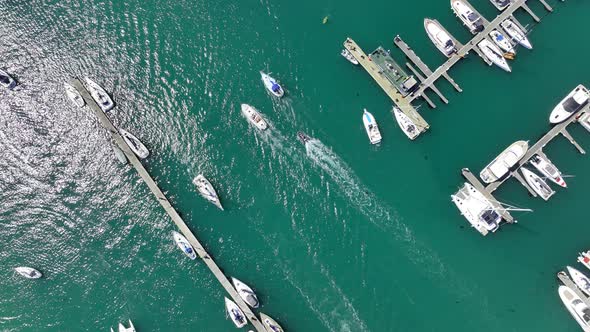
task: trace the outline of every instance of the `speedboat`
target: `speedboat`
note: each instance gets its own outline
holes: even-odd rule
[[[586,130],[590,132],[590,113],[584,113],[579,116],[578,121]]]
[[[562,187],[568,187],[560,172],[555,165],[554,165],[548,160],[536,154],[531,157],[530,161],[528,162],[532,165],[547,178],[556,184]]]
[[[358,65],[359,63],[357,59],[353,56],[351,52],[346,49],[343,49],[341,53],[342,56],[350,62],[355,65]]]
[[[261,71],[260,70],[261,77],[263,82],[265,86],[271,93],[277,97],[281,98],[284,94],[284,91],[280,85],[275,79]]]
[[[552,189],[543,179],[533,172],[524,167],[521,167],[521,171],[526,181],[533,190],[542,198],[546,201],[555,193]]]
[[[426,18],[424,20],[424,27],[429,37],[434,44],[438,49],[441,52],[447,57],[449,57],[457,51],[457,47],[455,43],[448,33],[444,30],[438,21]]]
[[[497,30],[492,30],[489,34],[489,35],[494,43],[505,52],[507,53],[516,54],[516,51],[509,39],[508,39],[501,33]]]
[[[85,102],[78,90],[74,88],[74,87],[67,83],[64,83],[64,87],[66,91],[66,94],[71,101],[76,105],[79,107],[83,107],[85,104]]]
[[[131,323],[131,320],[128,321],[130,326],[129,328],[125,328],[123,324],[121,323],[118,324],[118,332],[136,332],[136,331],[132,322]]]
[[[517,25],[509,18],[504,21],[500,23],[501,26],[512,39],[512,40],[516,42],[522,46],[528,49],[532,49],[532,45],[526,36],[526,33]]]
[[[119,129],[119,131],[122,137],[129,147],[140,159],[144,159],[148,157],[149,155],[149,151],[143,143],[136,137],[127,131],[123,129]]]
[[[222,206],[219,198],[216,191],[211,183],[201,174],[193,179],[193,184],[196,185],[199,192],[202,196],[210,202],[217,206],[219,209],[224,210]]]
[[[451,0],[451,7],[454,12],[461,20],[467,27],[471,33],[475,35],[480,32],[484,29],[483,21],[480,15],[478,14],[469,6],[462,0]]]
[[[99,85],[90,79],[91,78],[86,77],[85,79],[90,93],[92,97],[103,111],[106,112],[110,110],[115,106],[111,98],[105,90]]]
[[[258,111],[253,107],[247,104],[241,104],[241,111],[242,113],[250,123],[260,130],[264,131],[268,127],[267,123],[262,117]]]
[[[558,103],[552,111],[550,115],[550,123],[555,124],[560,123],[566,120],[581,109],[588,104],[590,92],[582,85],[578,85],[575,89],[568,94],[563,100]]]
[[[482,234],[485,235],[489,232],[495,232],[499,227],[501,220],[501,216],[490,201],[480,192],[469,183],[465,183],[463,187],[458,192],[451,196],[452,200],[460,211],[462,215],[466,218],[471,225]]]
[[[127,158],[123,151],[113,142],[111,142],[111,146],[116,157],[122,164],[126,164],[127,162]]]
[[[267,331],[272,332],[284,332],[284,331],[280,325],[273,319],[267,315],[263,313],[260,313],[260,317],[263,324]]]
[[[393,109],[394,115],[396,119],[398,124],[402,130],[407,136],[409,139],[414,140],[419,134],[419,132],[413,121],[398,108],[394,106]]]
[[[175,231],[172,232],[173,238],[174,240],[183,253],[192,260],[196,259],[197,256],[195,251],[191,244],[188,241],[183,235]]]
[[[381,142],[382,137],[378,128],[378,126],[375,120],[374,116],[365,109],[364,108],[363,119],[363,123],[365,128],[371,144],[377,144]]]
[[[501,11],[505,9],[510,5],[512,1],[510,0],[490,0],[490,1],[497,9]]]
[[[491,60],[494,64],[506,71],[511,73],[511,69],[503,55],[502,51],[495,45],[491,43],[486,39],[484,39],[477,44],[479,48],[487,58]]]
[[[589,269],[590,269],[590,251],[586,251],[586,252],[579,253],[577,260],[579,262]]]
[[[42,273],[39,271],[33,268],[29,267],[16,267],[15,270],[18,273],[22,276],[29,279],[37,279],[42,277]]]
[[[567,269],[572,279],[579,288],[585,293],[590,296],[590,279],[583,274],[583,273],[576,269],[569,266],[567,266]]]
[[[226,311],[229,317],[233,322],[237,328],[240,328],[246,325],[247,321],[245,316],[241,309],[232,301],[226,297],[225,298],[225,303]]]
[[[299,131],[298,133],[297,131],[297,137],[301,142],[301,143],[305,145],[305,144],[311,140],[311,138],[303,132]]]
[[[563,285],[558,288],[558,292],[561,299],[567,309],[574,318],[585,332],[590,332],[590,309],[573,290],[566,286]]]
[[[507,148],[480,172],[480,176],[485,183],[491,183],[498,180],[508,173],[513,166],[524,156],[528,149],[528,141],[516,141]]]
[[[245,303],[246,302],[250,307],[254,308],[258,308],[259,306],[259,301],[256,295],[252,289],[247,285],[242,282],[236,278],[232,277],[231,279],[234,286],[239,295]]]
[[[12,77],[5,71],[0,69],[0,85],[4,87],[5,88],[12,90],[17,84],[13,77]]]

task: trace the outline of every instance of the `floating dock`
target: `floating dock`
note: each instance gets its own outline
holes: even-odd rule
[[[188,227],[176,211],[137,157],[130,149],[108,117],[96,103],[79,79],[73,79],[70,83],[74,88],[78,90],[87,104],[94,114],[99,120],[101,125],[110,132],[115,143],[124,153],[127,158],[143,180],[174,223],[194,248],[199,257],[205,264],[234,301],[240,308],[250,322],[258,332],[266,332],[266,330],[256,315],[250,309],[245,302],[241,299],[229,280]],[[217,302],[220,307],[225,306],[221,298]],[[173,242],[172,237],[170,237],[171,244]]]

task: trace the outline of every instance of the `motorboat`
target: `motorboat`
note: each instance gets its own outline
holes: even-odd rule
[[[579,253],[579,255],[577,259],[577,261],[584,265],[584,266],[590,270],[590,250],[588,251],[587,251]]]
[[[136,331],[132,322],[129,319],[129,327],[127,328],[121,323],[118,324],[118,332],[136,332]]]
[[[305,144],[311,140],[311,138],[303,132],[299,131],[298,133],[297,131],[297,137],[301,142],[301,143],[305,145]]]
[[[455,54],[457,50],[457,46],[454,41],[451,37],[440,24],[438,21],[426,18],[424,20],[424,27],[429,37],[438,50],[443,53],[446,57],[450,57],[454,52]]]
[[[579,288],[585,293],[590,296],[590,279],[583,274],[583,273],[576,269],[569,266],[567,266],[567,268],[568,272],[572,279],[578,287]]]
[[[590,132],[590,113],[584,113],[583,115],[582,113],[578,119],[578,122],[588,131]]]
[[[212,184],[200,173],[198,176],[193,179],[193,184],[196,185],[199,192],[202,196],[210,202],[217,206],[219,209],[224,210],[216,191]]]
[[[486,198],[481,192],[476,189],[469,183],[465,183],[464,185],[458,192],[451,196],[452,200],[460,211],[462,215],[466,218],[471,225],[482,234],[485,235],[489,232],[495,232],[499,227],[501,220],[501,216],[493,205],[491,201]]]
[[[111,146],[116,157],[122,164],[126,164],[127,162],[127,158],[123,151],[113,142],[111,142]]]
[[[489,35],[494,43],[503,51],[507,53],[514,54],[512,55],[516,54],[516,51],[513,44],[510,41],[510,40],[497,30],[492,30],[489,34]],[[506,58],[506,55],[503,56]]]
[[[146,159],[149,155],[149,151],[143,143],[136,137],[129,132],[123,129],[119,129],[119,132],[124,140],[132,151],[141,159]]]
[[[526,33],[517,25],[509,18],[504,21],[500,23],[501,26],[512,39],[515,42],[528,49],[532,49],[532,45],[526,36]]]
[[[573,290],[566,286],[563,285],[558,288],[558,292],[561,299],[567,309],[574,318],[585,332],[590,332],[590,309]]]
[[[231,280],[234,286],[240,297],[245,302],[251,307],[254,308],[258,308],[259,306],[259,301],[256,295],[252,289],[247,285],[242,282],[236,278],[232,277]]]
[[[241,111],[248,121],[261,131],[265,130],[269,127],[267,123],[257,110],[253,107],[247,104],[241,104]]]
[[[343,49],[341,53],[342,56],[350,62],[355,65],[359,65],[359,63],[357,59],[353,56],[351,52],[346,49]]]
[[[494,44],[493,44],[486,39],[484,39],[477,44],[478,48],[482,51],[485,56],[492,61],[495,65],[508,72],[511,72],[511,69],[503,55],[503,52]]]
[[[522,140],[513,143],[507,148],[480,172],[480,176],[485,183],[491,183],[496,181],[505,176],[516,163],[524,156],[528,149],[528,142]]]
[[[101,109],[105,112],[107,112],[113,108],[114,104],[111,98],[105,90],[98,84],[90,79],[91,78],[86,77],[85,79],[87,84],[87,87],[92,97]]]
[[[551,124],[557,124],[562,122],[566,120],[584,107],[589,103],[589,99],[590,93],[583,85],[578,85],[575,89],[568,94],[565,98],[558,103],[552,111],[549,119]]]
[[[12,90],[17,84],[16,80],[5,71],[0,69],[0,85],[4,87],[5,88]]]
[[[197,256],[195,251],[191,244],[188,241],[183,235],[175,231],[172,232],[172,233],[174,241],[175,241],[177,245],[184,254],[192,260],[195,260]]]
[[[502,11],[508,7],[512,2],[512,0],[490,0],[490,1],[498,10]]]
[[[262,71],[260,71],[261,77],[263,82],[265,86],[271,93],[277,97],[281,98],[284,94],[284,91],[278,82],[273,78],[267,74],[266,74]]]
[[[414,140],[420,133],[418,129],[412,120],[398,108],[394,106],[393,109],[394,115],[399,126],[409,139]]]
[[[526,181],[533,190],[542,198],[546,201],[555,193],[551,187],[540,177],[535,173],[531,171],[524,167],[521,167],[521,171]]]
[[[371,144],[377,144],[381,142],[382,137],[379,130],[378,126],[373,115],[365,109],[364,108],[363,117],[363,123],[365,128]]]
[[[248,324],[245,316],[241,309],[238,306],[238,305],[226,297],[225,298],[225,303],[226,311],[229,317],[238,329]]]
[[[273,319],[267,315],[263,313],[260,313],[260,318],[263,324],[267,331],[272,332],[284,332],[284,331],[280,325]]]
[[[451,0],[451,7],[454,12],[459,18],[467,27],[472,34],[476,34],[483,31],[484,27],[482,17],[478,14],[468,5],[462,0]]]
[[[566,183],[560,172],[555,165],[554,165],[547,159],[542,157],[535,153],[528,162],[532,165],[547,178],[554,183],[562,187],[567,187]]]
[[[85,104],[85,102],[83,98],[77,89],[76,89],[71,85],[67,83],[64,83],[64,87],[66,92],[67,97],[77,106],[82,108]]]
[[[29,279],[38,279],[42,277],[42,273],[39,271],[31,267],[16,267],[15,270],[18,273],[22,276]]]

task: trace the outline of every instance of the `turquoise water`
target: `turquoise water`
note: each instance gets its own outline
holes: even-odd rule
[[[403,136],[390,114],[391,102],[363,70],[352,66],[339,56],[342,41],[349,35],[368,52],[383,44],[401,62],[404,56],[392,46],[393,37],[399,33],[432,69],[444,60],[428,39],[421,24],[424,17],[436,18],[462,42],[470,37],[443,0],[403,3],[377,2],[368,7],[344,1],[241,1],[237,2],[171,1],[9,1],[0,2],[5,17],[0,36],[0,64],[23,83],[14,92],[0,91],[0,221],[1,252],[0,331],[106,331],[120,321],[132,319],[138,331],[226,331],[235,329],[224,313],[222,288],[202,264],[188,261],[175,246],[169,233],[175,228],[133,169],[119,164],[113,157],[107,134],[86,109],[76,109],[64,96],[62,83],[72,76],[91,76],[112,93],[118,106],[111,114],[114,123],[135,133],[153,152],[145,164],[185,220],[226,272],[251,285],[261,297],[262,311],[274,317],[289,331],[575,331],[579,328],[558,300],[555,273],[568,264],[574,264],[577,251],[588,248],[586,205],[590,160],[558,137],[545,151],[564,173],[576,176],[547,203],[529,197],[521,185],[511,179],[496,194],[503,201],[536,210],[532,213],[515,213],[519,222],[485,238],[470,228],[449,199],[462,182],[461,167],[478,171],[505,147],[517,139],[535,140],[549,129],[549,110],[579,82],[590,86],[589,46],[583,26],[590,9],[588,1],[551,2],[556,11],[548,16],[536,1],[529,5],[544,19],[538,26],[522,11],[516,17],[532,27],[533,52],[520,48],[511,75],[485,65],[473,55],[450,71],[465,92],[457,93],[444,81],[438,85],[451,102],[432,110],[425,105],[420,110],[432,129],[412,143]],[[202,172],[216,185],[227,211],[222,212],[196,195],[191,179]],[[266,133],[255,132],[239,114],[240,103],[254,104],[270,122],[272,128]],[[365,107],[379,120],[384,142],[378,147],[370,146],[360,120]],[[287,96],[279,101],[264,92],[258,70],[269,70],[286,88]],[[28,265],[41,269],[47,278],[34,282],[15,276],[13,266]],[[590,135],[577,125],[570,130],[580,144],[590,150]],[[484,0],[472,2],[489,20],[497,12]],[[294,137],[300,129],[316,139],[305,148]]]

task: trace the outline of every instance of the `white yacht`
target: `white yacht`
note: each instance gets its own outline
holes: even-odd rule
[[[590,296],[590,279],[583,274],[583,273],[576,269],[569,266],[567,266],[568,273],[569,273],[572,279],[579,288],[585,293]]]
[[[441,52],[447,57],[449,57],[457,51],[457,47],[455,43],[451,37],[442,27],[438,21],[426,18],[424,20],[424,27],[429,37],[434,44],[438,49]]]
[[[146,159],[149,155],[149,151],[143,143],[136,137],[127,131],[123,129],[119,129],[119,131],[123,139],[127,144],[132,151],[141,159]]]
[[[92,97],[96,102],[101,109],[105,112],[107,112],[113,108],[114,104],[111,98],[105,90],[99,85],[95,82],[90,79],[91,78],[85,77],[87,87]]]
[[[578,121],[586,130],[590,132],[590,113],[584,113],[579,117]]]
[[[364,109],[363,118],[363,123],[365,128],[371,144],[377,144],[381,142],[382,137],[379,130],[378,126],[373,115],[366,110],[367,109]]]
[[[246,117],[246,119],[258,129],[262,131],[267,129],[268,128],[268,124],[267,123],[257,110],[253,107],[247,104],[241,104],[241,110],[242,114]]]
[[[192,260],[195,260],[197,256],[195,251],[191,244],[188,241],[183,235],[175,231],[172,232],[172,233],[174,241],[183,253]]]
[[[216,191],[211,183],[201,174],[193,179],[193,184],[196,185],[199,192],[202,196],[210,202],[217,206],[219,209],[224,210]]]
[[[498,180],[508,173],[513,166],[524,156],[528,149],[528,141],[516,141],[507,148],[480,172],[480,176],[485,183],[491,183]]]
[[[42,277],[42,273],[39,271],[31,267],[16,267],[15,270],[18,273],[22,276],[29,279],[38,279]]]
[[[500,23],[501,26],[512,39],[515,42],[528,49],[532,49],[532,45],[526,36],[526,33],[517,25],[509,18],[504,21]]]
[[[547,178],[554,183],[562,187],[568,187],[560,172],[555,165],[554,165],[547,159],[536,154],[531,157],[532,158],[528,161],[532,165]]]
[[[533,172],[524,167],[521,167],[521,171],[524,178],[530,187],[542,198],[546,201],[555,193],[552,189],[543,179]]]
[[[484,29],[483,21],[480,15],[476,13],[473,9],[462,0],[451,0],[451,7],[454,12],[461,20],[467,27],[471,33],[475,35],[480,32]]]
[[[559,287],[558,292],[561,299],[567,309],[574,318],[585,332],[590,332],[590,309],[580,298],[573,290],[566,286],[563,285]]]
[[[64,87],[66,92],[67,97],[76,105],[79,107],[83,107],[85,104],[85,102],[83,98],[77,89],[76,89],[71,85],[67,83],[64,83]]]
[[[121,323],[118,324],[118,332],[136,332],[136,331],[132,322],[129,319],[129,327],[127,328]]]
[[[464,185],[458,192],[451,196],[452,200],[460,211],[463,216],[468,220],[471,225],[483,235],[485,235],[489,232],[495,232],[499,227],[501,221],[501,217],[492,204],[482,193],[477,190],[469,183],[465,183]]]
[[[250,287],[239,280],[237,278],[231,277],[231,280],[236,290],[243,301],[247,303],[250,307],[254,308],[258,308],[259,306],[259,301],[256,295],[252,289]]]
[[[359,63],[357,59],[353,56],[351,52],[346,49],[343,49],[341,53],[342,56],[350,62],[355,65],[359,65]]]
[[[260,317],[262,322],[264,326],[268,332],[284,332],[284,331],[280,325],[273,319],[267,315],[263,313],[260,313]]]
[[[490,0],[490,1],[498,10],[502,11],[508,7],[512,2],[512,0]]]
[[[577,259],[577,261],[584,265],[586,268],[590,269],[590,251],[586,251],[586,252],[579,253],[579,255]]]
[[[17,84],[17,83],[12,76],[11,76],[5,71],[0,69],[0,85],[7,89],[12,90]]]
[[[262,80],[265,86],[271,93],[277,97],[281,98],[284,94],[284,91],[278,82],[273,78],[269,75],[264,73],[265,72],[260,71],[261,77]]]
[[[555,124],[560,123],[566,120],[587,105],[589,101],[590,92],[582,85],[578,85],[575,89],[568,94],[565,98],[558,103],[552,111],[549,119],[551,124]]]
[[[482,51],[485,56],[492,61],[495,65],[508,72],[511,72],[511,69],[503,55],[503,52],[494,44],[490,43],[487,39],[484,39],[477,44],[478,48]]]
[[[505,37],[502,33],[497,30],[492,30],[489,34],[489,35],[494,43],[505,52],[507,53],[516,54],[516,50],[514,46],[509,39]]]
[[[235,325],[237,328],[241,328],[247,324],[247,321],[243,311],[238,307],[239,306],[225,296],[225,303],[226,311],[229,317]]]
[[[395,106],[393,108],[394,115],[399,126],[409,139],[414,140],[420,133],[418,129],[411,119]]]

